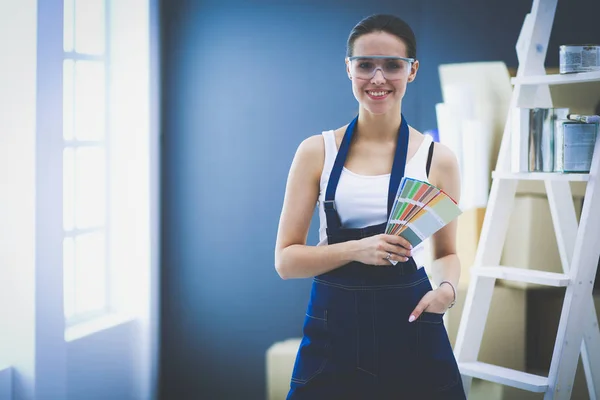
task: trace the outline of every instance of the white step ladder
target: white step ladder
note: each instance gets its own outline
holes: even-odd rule
[[[570,399],[579,357],[581,355],[591,400],[600,400],[600,333],[592,296],[593,285],[600,256],[600,140],[597,140],[590,174],[574,174],[511,172],[511,136],[521,134],[526,127],[510,121],[521,121],[526,108],[552,107],[549,85],[600,81],[600,71],[565,75],[546,75],[544,64],[550,35],[558,0],[533,0],[532,10],[526,17],[517,45],[519,65],[510,106],[510,111],[503,137],[481,234],[455,347],[455,352],[467,394],[473,377],[534,392],[545,393],[544,399]],[[530,374],[477,361],[496,279],[508,280],[566,288],[562,311],[548,377]],[[562,274],[499,265],[517,186],[520,180],[544,180],[563,269]],[[569,181],[588,181],[579,226],[577,220]]]

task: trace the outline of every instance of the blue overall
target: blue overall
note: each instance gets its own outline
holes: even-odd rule
[[[408,323],[410,313],[425,294],[433,289],[423,267],[418,269],[412,256],[407,262],[386,266],[376,266],[353,262],[314,278],[303,327],[303,336],[293,370],[288,400],[389,400],[465,399],[461,378],[442,319],[442,314],[424,312],[416,321]],[[330,175],[324,203],[327,222],[328,244],[360,239],[385,232],[386,223],[358,229],[343,228],[334,203],[336,189],[348,152],[357,121],[356,117],[347,128]],[[399,183],[404,174],[408,145],[409,131],[407,121],[402,117],[390,180],[388,196],[388,217],[391,210]]]

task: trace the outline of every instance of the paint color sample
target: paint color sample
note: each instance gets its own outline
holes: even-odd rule
[[[429,237],[459,216],[462,212],[454,200],[443,191],[426,182],[404,177],[399,187],[386,228],[386,233],[402,236],[414,247]]]

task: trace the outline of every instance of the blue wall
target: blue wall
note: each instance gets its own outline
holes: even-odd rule
[[[265,351],[273,342],[300,335],[310,280],[281,281],[274,269],[273,254],[279,215],[288,169],[298,144],[307,136],[346,124],[353,116],[357,108],[344,68],[345,41],[352,26],[364,16],[378,12],[392,12],[408,20],[417,34],[421,69],[416,82],[410,85],[403,111],[410,123],[421,131],[435,127],[435,103],[442,101],[437,68],[440,63],[501,60],[514,68],[517,62],[514,48],[529,2],[518,0],[429,1],[357,0],[231,0],[213,1],[169,0],[162,3],[162,122],[162,308],[161,391],[163,399],[228,399],[261,400],[265,398]],[[570,10],[560,4],[547,64],[556,66],[559,43],[600,42],[596,21],[600,11],[598,1],[570,0]],[[313,224],[308,241],[316,244],[318,231]],[[583,5],[595,7],[595,12],[579,13]]]

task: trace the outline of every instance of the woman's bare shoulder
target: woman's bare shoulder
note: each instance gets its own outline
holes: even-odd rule
[[[430,176],[430,181],[435,185],[442,189],[457,201],[460,200],[460,190],[461,185],[460,178],[460,172],[458,160],[453,151],[447,146],[437,141],[434,146],[434,150],[431,167]]]
[[[314,174],[316,176],[320,176],[322,171],[325,157],[325,149],[323,137],[321,134],[315,134],[304,139],[298,146],[294,159],[294,163],[297,169],[306,173]]]
[[[446,145],[437,141],[434,146],[434,156],[432,162],[432,168],[446,169],[449,168],[451,169],[458,168],[458,163],[457,158],[453,151]]]
[[[339,150],[340,145],[345,134],[348,126],[350,124],[347,124],[345,125],[334,130],[333,130],[336,143],[336,146]]]
[[[411,126],[409,126],[409,145],[414,143],[415,148],[417,148],[422,144],[424,139],[425,139],[425,135],[423,134],[419,131]]]

